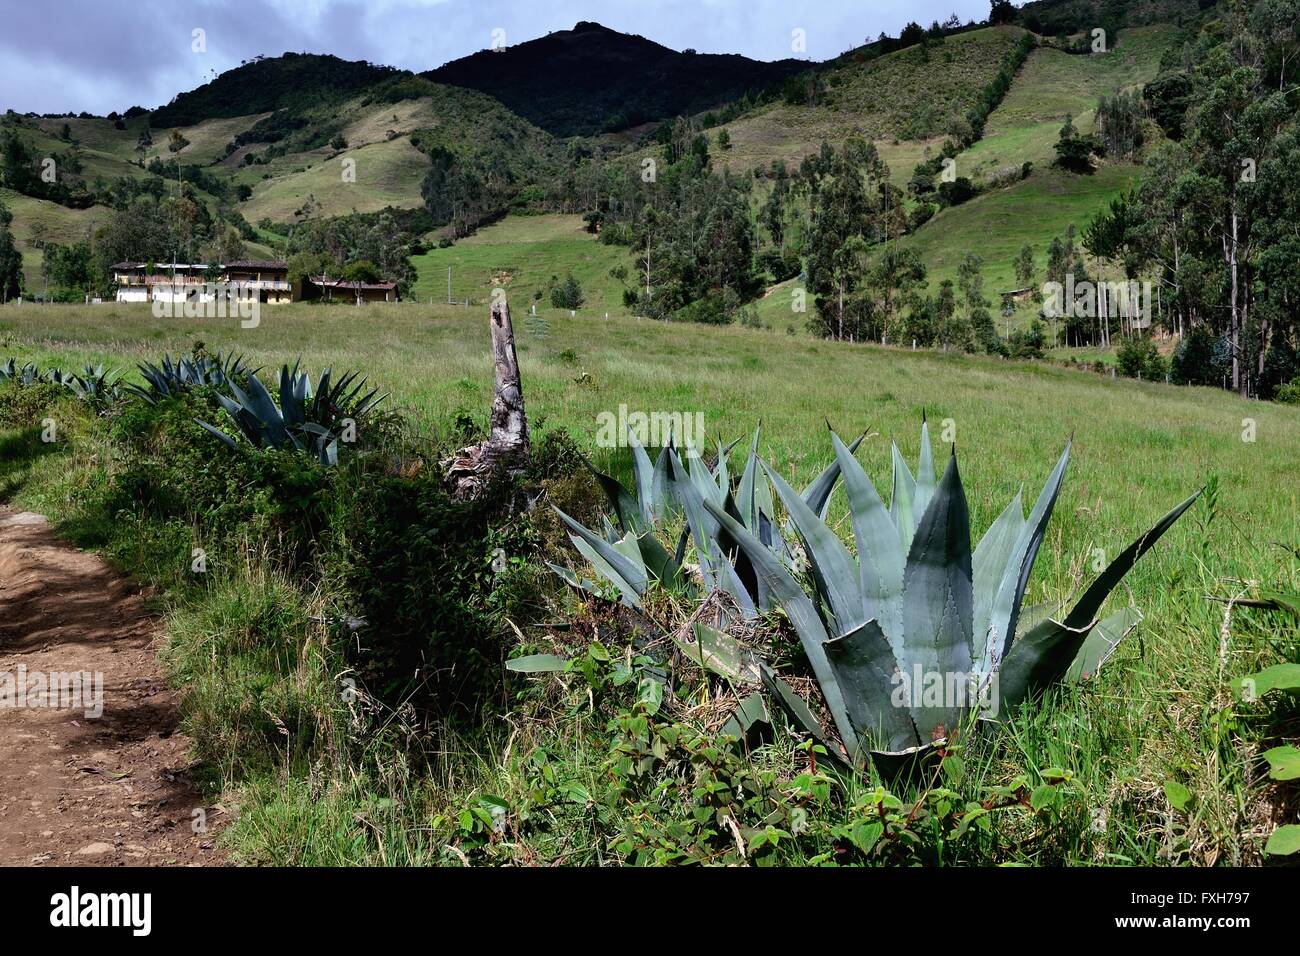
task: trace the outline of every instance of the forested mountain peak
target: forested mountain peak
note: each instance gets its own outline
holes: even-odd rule
[[[769,63],[734,54],[700,54],[690,50],[678,52],[639,35],[621,33],[591,21],[581,21],[573,28],[500,49],[480,51],[423,74],[439,82],[476,89],[500,99],[505,105],[542,128],[558,135],[587,135],[672,116],[699,112],[774,84],[809,65],[793,58]]]

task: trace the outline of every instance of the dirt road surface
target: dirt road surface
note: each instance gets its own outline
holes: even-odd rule
[[[155,656],[161,621],[147,610],[139,588],[92,556],[56,538],[43,516],[0,508],[0,771],[0,866],[104,865],[210,865],[225,862],[212,844],[222,813],[205,803],[190,782],[189,741],[176,731],[178,695],[166,685]],[[67,681],[62,692],[50,692],[48,674],[88,674],[80,693]],[[102,694],[96,695],[94,674],[102,674]],[[32,689],[44,677],[45,689]],[[196,833],[194,820],[205,823]]]

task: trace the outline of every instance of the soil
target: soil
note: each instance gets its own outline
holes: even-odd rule
[[[0,866],[89,865],[101,866],[218,865],[225,861],[213,842],[223,811],[206,803],[193,784],[189,740],[177,731],[179,694],[167,685],[156,657],[161,620],[148,610],[141,589],[98,559],[56,538],[44,516],[0,507],[0,745],[5,771],[0,774]],[[92,678],[80,698],[31,690],[34,676],[53,673],[102,673],[102,695],[96,696]],[[20,680],[25,673],[27,693],[23,704]]]

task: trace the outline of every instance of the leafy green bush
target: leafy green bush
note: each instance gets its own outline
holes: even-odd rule
[[[1230,347],[1224,337],[1217,337],[1204,325],[1199,325],[1191,329],[1174,350],[1170,365],[1171,381],[1176,384],[1192,385],[1222,386],[1231,366]]]
[[[1300,376],[1289,383],[1278,388],[1275,397],[1275,401],[1283,404],[1296,405],[1300,405]]]
[[[1132,336],[1123,339],[1117,352],[1117,372],[1126,377],[1155,381],[1163,381],[1168,373],[1168,365],[1150,336]]]
[[[585,298],[580,285],[571,272],[563,282],[552,287],[550,293],[550,301],[553,308],[575,310],[583,305]]]
[[[70,395],[68,389],[55,383],[40,380],[25,386],[21,380],[10,378],[0,382],[0,427],[26,427],[37,424]]]
[[[409,468],[391,469],[383,454],[345,462],[331,491],[329,529],[321,544],[328,589],[346,603],[337,614],[366,621],[360,645],[352,641],[347,656],[367,690],[386,701],[413,700],[444,715],[472,716],[501,686],[501,667],[508,645],[502,616],[536,610],[550,580],[527,562],[557,530],[547,509],[521,507],[540,488],[586,510],[592,509],[596,490],[589,480],[577,481],[584,468],[572,442],[560,433],[546,436],[535,447],[531,472],[522,479],[531,490],[523,493],[514,480],[503,478],[476,500],[464,501],[450,496],[432,455]]]

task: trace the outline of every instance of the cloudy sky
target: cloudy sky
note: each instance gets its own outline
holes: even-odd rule
[[[792,29],[805,30],[809,59],[829,58],[884,31],[894,35],[910,19],[926,24],[955,12],[964,20],[986,18],[989,0],[332,0],[24,0],[5,4],[4,28],[0,33],[0,108],[39,112],[87,111],[100,114],[137,105],[153,108],[258,54],[274,56],[286,51],[328,53],[416,70],[429,69],[491,45],[495,30],[504,30],[505,43],[517,43],[591,19],[623,32],[637,33],[675,49],[693,48],[700,52],[737,52],[767,61],[791,55]],[[203,31],[206,50],[194,51],[196,28]]]

